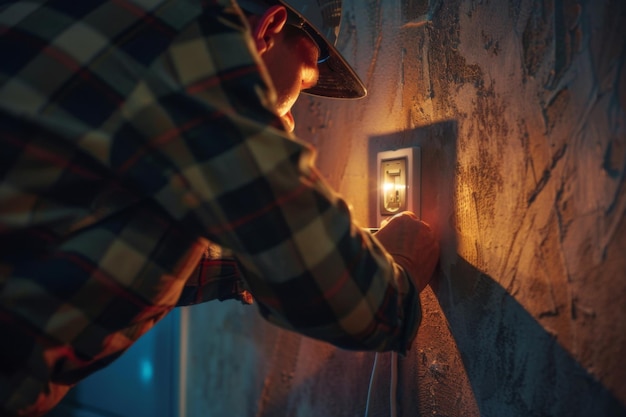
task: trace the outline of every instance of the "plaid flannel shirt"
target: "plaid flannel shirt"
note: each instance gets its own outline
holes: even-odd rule
[[[0,409],[3,416],[22,411],[35,415],[52,407],[74,383],[114,360],[174,306],[219,297],[213,290],[203,293],[206,283],[217,277],[245,271],[245,281],[263,315],[273,323],[348,349],[405,351],[415,335],[420,317],[419,299],[410,280],[373,237],[356,225],[345,202],[327,186],[315,168],[312,147],[287,134],[272,110],[274,94],[239,9],[229,1],[155,0],[75,1],[53,0],[49,1],[7,1],[0,3],[0,182],[0,333],[4,342],[0,359]],[[233,252],[238,262],[217,264],[204,256],[210,241]]]

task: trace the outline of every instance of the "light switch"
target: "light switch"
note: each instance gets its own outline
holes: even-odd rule
[[[421,174],[421,156],[419,147],[409,147],[390,151],[378,152],[377,157],[377,179],[378,183],[377,190],[377,216],[378,226],[386,218],[403,211],[411,211],[421,218],[420,208],[421,204],[420,198]]]
[[[402,158],[388,159],[381,161],[382,166],[380,169],[381,175],[380,182],[382,185],[382,189],[380,205],[381,214],[386,215],[392,215],[396,213],[407,209],[407,194],[406,190],[407,186],[407,157],[400,157]]]

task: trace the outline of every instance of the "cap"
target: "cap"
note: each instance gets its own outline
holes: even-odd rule
[[[287,23],[304,31],[318,46],[320,50],[320,58],[318,62],[319,76],[317,84],[313,87],[302,91],[303,93],[326,97],[349,99],[363,98],[367,93],[365,86],[356,73],[335,47],[341,20],[341,0],[237,0],[238,4],[243,9],[253,13],[262,13],[271,5],[284,5],[288,12]],[[267,6],[262,9],[258,8],[264,5]]]

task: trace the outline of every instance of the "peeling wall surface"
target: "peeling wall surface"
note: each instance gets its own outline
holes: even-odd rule
[[[296,107],[297,135],[318,147],[318,166],[331,184],[351,203],[356,218],[366,226],[376,226],[376,152],[402,147],[420,145],[422,154],[422,218],[433,226],[442,239],[441,267],[435,282],[422,293],[423,322],[410,352],[396,361],[396,393],[390,397],[393,357],[379,353],[369,399],[369,416],[389,416],[392,403],[399,416],[625,416],[626,410],[626,1],[622,0],[403,0],[346,0],[339,46],[367,85],[369,96],[359,101],[337,101],[302,97]],[[188,416],[297,417],[364,416],[375,354],[346,351],[278,329],[263,321],[254,308],[227,301],[188,309],[190,338],[184,402]]]

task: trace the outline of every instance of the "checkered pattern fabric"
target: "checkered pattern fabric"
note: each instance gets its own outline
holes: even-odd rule
[[[226,0],[82,0],[18,1],[0,3],[0,174],[0,331],[3,341],[0,358],[0,415],[12,415],[20,411],[33,416],[52,407],[74,383],[114,360],[173,307],[221,297],[209,284],[221,276],[239,280],[240,270],[262,314],[273,323],[348,349],[406,351],[416,331],[421,313],[413,285],[371,234],[357,227],[346,204],[324,182],[313,165],[314,151],[284,131],[271,109],[275,98],[238,8]],[[209,240],[233,252],[237,263],[217,265],[205,255]]]
[[[214,244],[208,243],[202,258],[195,269],[187,280],[176,306],[183,306],[197,304],[213,300],[221,301],[235,299],[240,301],[244,304],[253,304],[253,298],[246,284],[237,258],[229,251]]]

